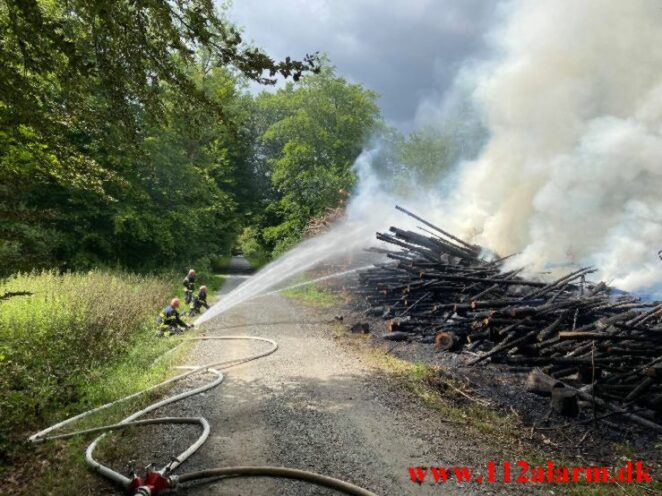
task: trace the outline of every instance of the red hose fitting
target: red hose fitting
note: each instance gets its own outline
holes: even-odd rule
[[[132,481],[130,488],[130,494],[134,496],[156,496],[163,490],[172,488],[169,478],[164,477],[161,473],[147,469],[144,479],[136,476]]]

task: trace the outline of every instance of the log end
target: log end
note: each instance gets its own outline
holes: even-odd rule
[[[461,343],[459,339],[454,332],[439,332],[435,337],[434,342],[434,346],[437,351],[453,351],[457,349]]]

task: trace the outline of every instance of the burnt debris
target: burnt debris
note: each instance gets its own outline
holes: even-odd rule
[[[572,416],[576,415],[576,400],[602,414],[622,415],[653,431],[662,432],[662,302],[644,301],[633,295],[613,295],[607,284],[590,282],[587,277],[596,270],[585,267],[552,281],[522,276],[522,269],[503,270],[507,257],[489,260],[481,257],[483,250],[398,207],[426,227],[418,232],[391,227],[388,233],[378,233],[377,238],[397,248],[393,250],[379,249],[390,260],[361,273],[359,291],[369,304],[368,315],[378,315],[387,320],[385,339],[427,342],[441,352],[457,352],[466,354],[466,366],[488,361],[532,369],[537,383],[544,377],[556,408]]]

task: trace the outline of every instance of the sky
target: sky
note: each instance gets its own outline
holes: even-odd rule
[[[441,101],[451,87],[460,66],[468,60],[484,56],[487,50],[485,36],[495,19],[495,2],[491,0],[235,0],[227,16],[237,25],[244,28],[244,37],[277,59],[287,57],[300,58],[307,53],[319,51],[327,54],[341,76],[377,92],[384,117],[388,123],[405,131],[413,130],[425,120],[425,102]]]

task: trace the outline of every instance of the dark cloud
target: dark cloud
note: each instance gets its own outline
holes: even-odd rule
[[[341,75],[353,81],[363,84],[381,95],[379,102],[388,121],[404,129],[413,127],[419,102],[440,96],[450,87],[458,68],[464,60],[477,56],[485,50],[484,36],[494,16],[494,2],[489,0],[236,0],[228,15],[234,22],[244,27],[246,37],[276,57],[302,57],[305,53],[319,51],[327,53]]]

